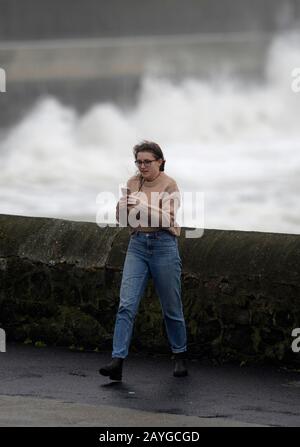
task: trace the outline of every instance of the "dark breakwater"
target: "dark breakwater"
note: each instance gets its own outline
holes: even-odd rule
[[[80,347],[88,349],[111,350],[113,329],[119,299],[119,290],[123,264],[129,237],[127,228],[100,227],[90,222],[77,222],[58,219],[0,215],[0,326],[6,331],[8,340],[28,343]],[[299,354],[292,352],[292,330],[300,325],[300,277],[300,235],[205,229],[203,237],[196,239],[184,238],[184,228],[179,241],[181,258],[183,263],[182,280],[182,297],[188,332],[188,349],[191,356],[219,361],[299,363]],[[142,351],[170,353],[158,296],[150,279],[139,309],[132,340],[131,351],[136,352]]]

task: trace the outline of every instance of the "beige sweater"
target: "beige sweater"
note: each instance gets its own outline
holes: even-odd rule
[[[136,231],[156,231],[161,229],[165,229],[176,236],[180,236],[181,229],[175,219],[177,211],[180,206],[180,193],[176,181],[161,171],[158,177],[151,182],[143,179],[141,189],[141,177],[138,175],[132,176],[127,182],[127,186],[130,190],[130,194],[136,196],[139,200],[137,205],[128,204],[125,213],[125,226],[128,226],[131,234]],[[119,201],[116,208],[116,219],[120,223]],[[124,227],[124,214],[122,217],[122,224]]]

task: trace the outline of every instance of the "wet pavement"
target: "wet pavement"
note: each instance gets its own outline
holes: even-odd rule
[[[179,426],[241,426],[254,425],[281,426],[300,426],[300,370],[290,370],[273,366],[249,366],[227,365],[215,366],[209,363],[191,359],[188,360],[189,376],[176,379],[173,375],[173,361],[171,356],[153,356],[130,353],[124,362],[122,382],[112,382],[98,373],[98,369],[111,359],[110,352],[99,353],[93,352],[76,352],[63,348],[44,347],[38,348],[28,345],[8,344],[6,353],[0,353],[0,426],[47,426]]]

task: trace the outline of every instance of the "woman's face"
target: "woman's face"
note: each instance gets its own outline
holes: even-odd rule
[[[150,181],[154,179],[159,175],[160,169],[159,169],[161,164],[163,160],[161,159],[156,160],[154,155],[152,152],[148,152],[144,151],[146,152],[139,152],[137,155],[137,165],[139,169],[140,172],[145,179],[146,180]],[[147,163],[147,161],[151,161],[151,163]]]

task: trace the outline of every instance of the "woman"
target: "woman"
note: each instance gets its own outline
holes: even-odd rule
[[[120,301],[116,319],[114,332],[112,358],[111,362],[100,369],[100,374],[107,376],[112,380],[122,380],[122,372],[123,360],[127,357],[136,314],[150,274],[152,278],[161,303],[169,343],[174,356],[175,362],[173,376],[178,377],[187,376],[186,356],[187,344],[186,330],[181,298],[181,261],[178,250],[178,238],[181,230],[175,220],[176,212],[180,204],[180,194],[175,180],[164,173],[165,160],[161,149],[157,143],[145,141],[133,148],[135,162],[140,172],[127,181],[127,196],[122,197],[117,204],[116,217],[119,223],[125,217],[129,227],[130,239],[125,260],[120,291]]]

